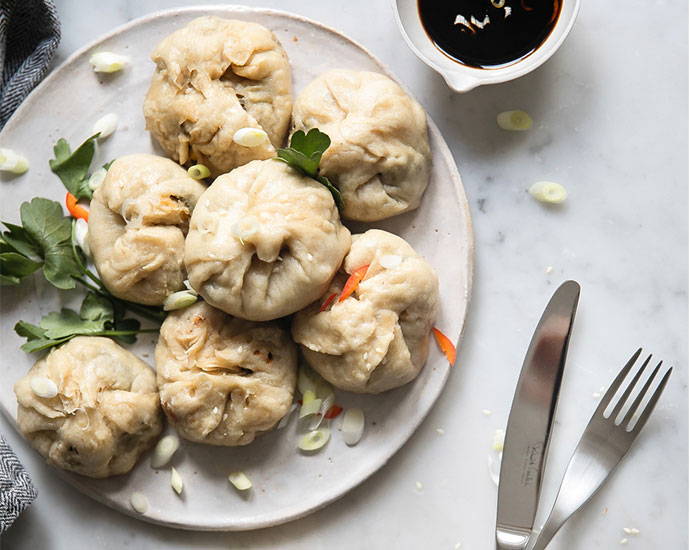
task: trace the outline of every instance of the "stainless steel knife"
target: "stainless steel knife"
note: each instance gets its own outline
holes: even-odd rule
[[[580,293],[580,285],[574,281],[566,281],[556,291],[549,302],[536,328],[522,366],[507,425],[499,481],[496,529],[496,550],[524,550],[529,543],[539,500],[542,475],[571,332]]]

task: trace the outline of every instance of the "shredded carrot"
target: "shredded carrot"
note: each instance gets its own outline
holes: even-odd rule
[[[456,360],[456,349],[454,345],[449,338],[438,329],[434,327],[432,330],[435,338],[440,349],[444,353],[452,367]]]
[[[328,308],[337,296],[337,293],[334,293],[327,297],[327,298],[320,307],[319,312],[322,312],[328,309]]]
[[[335,418],[341,414],[343,410],[343,407],[336,405],[334,405],[329,408],[329,410],[325,413],[324,418],[327,419],[331,419]]]
[[[78,204],[78,199],[74,195],[67,191],[65,201],[67,209],[72,216],[77,219],[83,219],[88,222],[89,215],[89,211],[85,208]]]
[[[352,273],[347,280],[338,301],[342,302],[355,292],[359,284],[364,278],[369,267],[369,264],[356,268]]]

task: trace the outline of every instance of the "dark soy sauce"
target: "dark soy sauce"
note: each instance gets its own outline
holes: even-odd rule
[[[547,38],[557,22],[563,0],[418,0],[419,15],[428,36],[443,53],[461,64],[482,68],[498,68],[526,57],[538,48]]]

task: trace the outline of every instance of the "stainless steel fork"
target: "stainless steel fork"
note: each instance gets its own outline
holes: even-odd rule
[[[672,372],[672,367],[667,370],[648,401],[635,420],[637,411],[647,395],[663,363],[659,362],[620,422],[616,421],[651,360],[651,354],[644,362],[628,385],[610,413],[604,414],[643,350],[639,349],[631,358],[615,379],[601,400],[576,448],[565,472],[557,498],[546,522],[533,545],[531,550],[544,550],[564,523],[596,493],[627,452],[648,419],[665,387]]]

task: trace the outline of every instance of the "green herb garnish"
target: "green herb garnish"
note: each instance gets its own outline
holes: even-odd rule
[[[73,256],[72,243],[72,227],[70,219],[64,216],[60,203],[42,198],[35,198],[30,202],[23,203],[20,208],[21,226],[3,222],[7,230],[1,237],[2,241],[0,259],[0,282],[4,285],[16,285],[25,277],[42,267],[44,276],[51,284],[60,289],[70,289],[75,287],[74,277],[82,274]]]
[[[79,199],[91,199],[93,192],[88,184],[89,170],[95,151],[98,132],[84,141],[75,151],[71,151],[70,145],[64,138],[60,138],[53,147],[55,158],[49,161],[50,168],[60,179],[69,192]]]
[[[324,176],[319,175],[319,164],[323,154],[331,144],[329,136],[316,128],[312,128],[306,134],[300,130],[296,131],[291,138],[289,147],[278,149],[277,158],[305,175],[314,179],[329,189],[338,208],[342,210],[343,204],[341,195],[338,189]]]
[[[158,329],[141,329],[138,320],[124,317],[127,310],[160,324],[166,315],[162,308],[141,305],[117,298],[110,293],[97,276],[86,266],[84,253],[76,242],[75,231],[76,221],[65,216],[59,203],[43,198],[37,197],[28,202],[23,202],[20,209],[22,226],[3,222],[7,229],[0,237],[0,285],[17,285],[26,277],[42,268],[43,276],[58,289],[72,289],[78,283],[90,291],[84,300],[79,313],[66,309],[46,315],[37,326],[20,320],[15,327],[16,332],[28,340],[21,348],[28,352],[40,351],[61,344],[78,335],[92,335],[109,336],[125,343],[133,343],[140,332],[154,332]]]
[[[135,341],[137,333],[148,332],[157,332],[158,329],[141,329],[139,321],[135,319],[126,319],[122,317],[122,310],[116,307],[111,300],[89,291],[83,301],[79,313],[65,307],[59,312],[53,312],[43,317],[38,326],[20,320],[14,327],[16,333],[28,340],[20,348],[28,353],[45,350],[64,343],[77,336],[83,335],[111,337],[124,343],[131,343]]]

